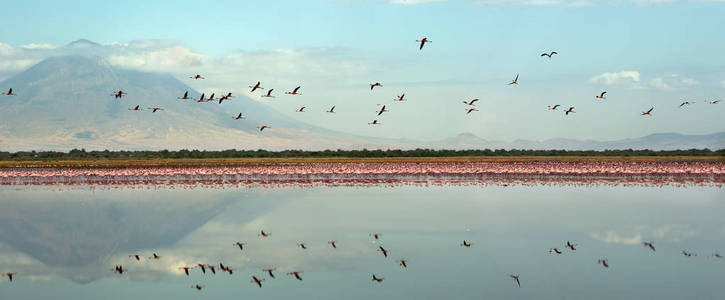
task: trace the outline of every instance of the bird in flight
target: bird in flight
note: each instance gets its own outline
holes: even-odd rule
[[[216,270],[214,265],[207,265],[206,267],[214,274],[216,274]]]
[[[656,251],[655,246],[654,248],[653,242],[645,242],[647,241],[643,242],[643,244],[644,246],[649,248],[653,251]]]
[[[189,277],[189,270],[193,268],[194,267],[182,266],[184,267],[180,267],[177,269],[183,270],[187,277],[188,275]]]
[[[379,125],[382,124],[377,121],[379,120],[372,120],[374,121],[367,123],[370,125]]]
[[[607,268],[609,267],[608,263],[608,259],[599,259],[598,262],[599,265],[600,263],[603,267]]]
[[[188,97],[188,91],[186,91],[182,97],[177,97],[177,99],[183,100],[187,100],[192,99],[194,98]]]
[[[578,245],[574,244],[570,243],[572,242],[567,241],[566,246],[568,248],[572,251],[575,251],[576,249],[575,247]]]
[[[207,101],[205,99],[205,95],[206,94],[202,93],[199,99],[195,100],[198,102],[203,102]]]
[[[376,240],[377,240],[383,235],[380,233],[371,233],[370,236],[374,238]]]
[[[242,117],[242,113],[239,113],[236,117],[232,117],[237,120],[244,119],[246,118],[243,116]]]
[[[189,78],[197,80],[195,79],[205,79],[204,77],[198,74],[197,74],[193,76],[190,76]]]
[[[11,88],[10,88],[7,93],[2,93],[5,95],[17,95],[13,93],[13,89]]]
[[[382,86],[379,82],[375,82],[375,83],[370,84],[370,88],[372,91],[374,87],[382,87]]]
[[[290,92],[285,92],[285,94],[294,95],[301,95],[301,93],[298,93],[298,90],[302,87],[300,86],[297,87],[293,90]]]
[[[302,279],[300,275],[301,271],[293,271],[286,274],[292,276],[293,276],[297,279],[301,281]]]
[[[269,269],[264,269],[263,272],[267,272],[271,278],[275,278],[275,276],[273,272],[274,270],[275,272],[276,268],[267,268]]]
[[[511,85],[516,84],[517,86],[518,82],[519,74],[515,75],[517,76],[507,85]]]
[[[647,111],[641,113],[641,115],[647,115],[651,116],[651,113],[653,109],[653,107],[651,108]]]
[[[686,105],[694,104],[694,101],[690,102],[691,101],[686,101],[682,102],[679,106],[680,107],[684,107],[682,106]]]
[[[204,264],[197,264],[197,266],[201,269],[203,274],[207,273],[206,272],[206,265]]]
[[[257,126],[257,127],[260,131],[260,132],[267,128],[272,128],[266,125],[261,125],[263,126]]]
[[[562,254],[564,252],[561,251],[557,248],[552,248],[548,251],[551,253],[556,253],[558,255]]]
[[[307,107],[304,106],[302,107],[300,107],[300,108],[295,111],[297,112],[304,112],[304,109]]]
[[[198,284],[191,286],[191,287],[198,290],[199,291],[201,291],[204,287],[203,285],[199,285]]]
[[[239,242],[235,242],[233,245],[238,247],[239,249],[243,251],[244,250],[243,248],[245,244],[246,246],[246,243]]]
[[[121,265],[116,265],[114,269],[114,273],[121,275],[125,272],[126,272]]]
[[[262,285],[262,281],[266,280],[264,279],[259,279],[255,276],[252,276],[252,281],[250,282],[257,284],[261,289]]]
[[[393,100],[396,101],[406,101],[406,99],[404,99],[405,95],[406,94],[401,94],[403,95],[395,96],[397,97]]]
[[[328,244],[330,244],[332,248],[335,248],[336,250],[337,246],[337,242],[333,240],[329,241],[328,240]]]
[[[574,111],[574,107],[570,107],[569,109],[565,111],[565,115],[568,115],[570,113],[575,113]]]
[[[512,274],[508,276],[513,279],[514,279],[514,280],[520,288],[520,286],[521,286],[519,278],[519,275],[514,275]]]
[[[332,106],[330,110],[329,110],[325,112],[331,113],[335,113],[334,108],[335,110],[335,106]]]
[[[261,96],[261,97],[274,98],[276,97],[271,95],[271,94],[274,89],[270,89],[267,94]]]
[[[144,110],[140,108],[139,105],[134,106],[136,107],[130,108],[127,110],[134,111]]]
[[[251,89],[250,93],[251,92],[253,92],[257,89],[263,89],[265,88],[261,87],[261,82],[258,81],[254,86],[249,86]]]
[[[113,96],[118,99],[118,98],[122,98],[124,94],[125,95],[128,94],[120,90],[118,91],[116,91],[111,94]],[[12,89],[11,89],[9,93],[12,93]]]
[[[683,255],[689,258],[694,257],[692,256],[696,256],[697,255],[691,252],[687,252],[683,250],[681,251]]]
[[[470,248],[472,245],[472,243],[470,243],[465,240],[463,240],[463,241],[460,245],[463,247]]]
[[[218,99],[220,100],[217,102],[221,105],[224,100],[229,100],[231,96],[230,97],[231,93],[228,93],[228,95],[224,95]]]
[[[372,281],[374,281],[378,283],[380,283],[385,279],[381,277],[377,277],[374,273],[372,276]]]
[[[387,112],[390,111],[385,109],[386,107],[384,104],[383,106],[379,111],[375,111],[377,112],[377,116],[380,116],[383,112]]]
[[[549,53],[545,53],[541,54],[541,57],[547,56],[545,57],[551,58],[553,55],[558,54],[556,51],[553,51]]]
[[[722,101],[723,100],[712,100],[714,101],[710,101],[709,104],[716,104]]]
[[[158,260],[162,257],[160,256],[155,253],[152,253],[154,254],[150,257],[148,258],[154,260]]]
[[[713,253],[712,257],[717,258],[723,258],[723,256],[722,256],[718,253]]]
[[[384,256],[385,257],[387,258],[389,250],[384,249],[382,246],[379,246],[379,249],[377,251],[381,252]]]
[[[215,94],[216,93],[212,93],[210,97],[207,99],[206,98],[206,102],[218,100],[214,98]]]
[[[429,43],[433,42],[429,40],[425,37],[420,40],[417,40],[415,41],[420,43],[419,50],[422,50],[423,46],[424,48],[425,43]]]
[[[11,283],[13,281],[14,275],[18,274],[15,272],[11,272],[3,274],[3,277],[8,277],[8,279]]]
[[[133,255],[129,255],[129,257],[137,260],[138,261],[140,261],[141,256],[137,254],[131,254]]]
[[[557,110],[557,108],[561,105],[557,104],[552,106],[548,106],[546,107],[550,110]]]
[[[601,94],[597,96],[595,96],[595,98],[600,99],[606,99],[605,96],[605,94],[608,92],[604,91],[602,92],[601,93]]]
[[[407,268],[407,260],[405,259],[401,259],[399,260],[398,261],[399,265],[402,267]]]
[[[226,272],[230,275],[234,274],[233,273],[233,271],[231,267],[227,266],[225,266],[221,263],[219,263],[219,266],[222,271]]]
[[[477,98],[475,99],[473,99],[469,101],[463,101],[464,104],[471,106],[475,106],[475,102],[479,101],[479,99]]]
[[[271,236],[271,233],[266,232],[263,230],[261,230],[259,236],[262,237],[267,237]]]
[[[467,111],[466,114],[469,114],[474,111],[478,111],[478,109],[474,108],[470,108],[468,109],[464,109]]]
[[[164,110],[163,108],[157,107],[148,107],[148,109],[152,110],[152,113],[154,113],[160,110]]]
[[[297,243],[297,246],[303,249],[304,250],[308,249],[307,248],[307,247],[305,243]]]

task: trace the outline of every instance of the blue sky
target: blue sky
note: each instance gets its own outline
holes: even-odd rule
[[[290,117],[350,133],[393,138],[440,139],[467,131],[488,139],[508,140],[565,137],[603,140],[633,137],[659,132],[699,134],[725,131],[725,123],[720,120],[725,103],[710,105],[705,102],[725,97],[725,42],[720,31],[725,27],[725,1],[575,1],[553,0],[405,1],[338,1],[173,1],[127,1],[111,4],[95,1],[16,1],[5,4],[4,23],[13,26],[0,26],[0,79],[9,77],[35,61],[55,48],[82,37],[106,45],[134,48],[133,56],[117,55],[111,60],[120,66],[172,73],[201,91],[227,89],[243,93],[247,85],[259,79],[280,91],[302,84],[305,95],[292,101],[281,97],[271,106]],[[319,111],[338,104],[337,119],[311,114],[294,114],[295,108],[305,105]],[[377,104],[389,104],[391,112],[379,120],[385,124],[374,129],[367,125]],[[461,101],[480,97],[479,111],[466,116]],[[574,106],[577,113],[566,118],[562,112],[546,111],[546,105]],[[203,82],[185,81],[187,73],[204,73],[210,79]],[[434,41],[419,52],[415,40],[425,36]],[[368,83],[379,81],[385,86],[371,94],[365,91]],[[391,103],[393,98],[404,92],[410,100],[405,103]],[[606,90],[609,96],[603,103],[595,102],[594,95]],[[642,118],[638,113],[655,106],[653,118]],[[685,99],[697,101],[695,105],[681,109],[676,106]],[[547,50],[561,53],[549,60],[538,55]],[[521,74],[520,86],[505,86],[517,74]]]

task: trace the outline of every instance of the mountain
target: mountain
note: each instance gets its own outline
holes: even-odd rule
[[[0,86],[12,87],[17,95],[0,97],[0,150],[11,151],[34,149],[67,150],[74,148],[98,149],[179,149],[183,148],[204,149],[325,149],[348,148],[354,145],[366,144],[372,146],[377,144],[363,138],[353,137],[289,119],[263,104],[240,95],[220,105],[216,102],[198,103],[191,100],[176,100],[187,90],[191,97],[199,98],[199,93],[170,75],[114,68],[101,56],[85,55],[70,55],[48,58],[1,83]],[[127,110],[137,105],[142,108],[158,106],[165,109],[156,113]],[[79,40],[65,47],[97,47],[94,42]],[[110,94],[117,89],[129,93],[119,100]],[[248,117],[243,120],[232,119],[239,111]],[[255,127],[267,124],[273,128],[261,132]]]

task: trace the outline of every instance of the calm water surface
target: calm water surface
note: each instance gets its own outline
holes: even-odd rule
[[[711,257],[715,251],[725,255],[725,190],[714,186],[666,187],[622,186],[471,186],[327,187],[152,189],[104,189],[0,186],[0,273],[17,272],[14,282],[0,281],[0,299],[272,299],[723,299],[725,292],[725,260]],[[203,274],[197,267],[187,278],[178,266],[222,263],[233,267],[234,273]],[[156,252],[162,259],[134,261],[128,255],[137,253],[147,257]],[[252,274],[265,279],[262,289],[250,283]],[[291,271],[302,271],[302,282],[284,274]],[[122,275],[113,274],[113,265],[123,265],[127,272]],[[576,252],[564,248],[566,240],[578,244]],[[609,259],[610,268],[606,269],[596,263],[599,258]],[[656,253],[642,245],[642,241],[654,241]],[[381,245],[390,251],[388,259],[375,249]],[[276,279],[261,271],[266,268],[276,268]],[[236,241],[247,242],[244,252],[232,245]],[[508,274],[520,274],[520,289]],[[371,282],[372,273],[386,279],[381,283]],[[258,237],[260,229],[273,233],[269,238]],[[698,255],[687,259],[680,250],[692,251]],[[408,268],[399,267],[397,259],[408,259]],[[553,246],[564,251],[560,256],[548,252]],[[464,239],[474,244],[469,249],[459,246]],[[337,240],[337,250],[327,245],[328,240]],[[201,292],[190,287],[197,283],[205,287]],[[307,251],[295,246],[300,242],[307,243]],[[383,233],[377,242],[369,234]]]

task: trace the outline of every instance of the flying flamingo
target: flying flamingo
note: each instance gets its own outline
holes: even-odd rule
[[[572,251],[574,251],[577,249],[574,247],[578,245],[574,244],[570,243],[572,242],[567,241],[566,246],[568,248]]]
[[[244,119],[246,118],[242,116],[242,113],[239,113],[236,117],[232,117],[237,120]]]
[[[395,96],[397,97],[393,100],[396,101],[406,101],[406,99],[404,99],[405,95],[406,94],[401,94],[403,95]]]
[[[407,268],[407,260],[405,259],[400,259],[398,262],[400,266],[405,267],[403,268]]]
[[[712,256],[712,257],[717,258],[723,258],[723,256],[722,256],[718,253],[714,253]]]
[[[250,92],[254,92],[257,89],[264,89],[260,84],[262,83],[258,81],[254,86],[248,86],[252,89],[251,90]]]
[[[267,128],[272,128],[266,125],[261,125],[263,126],[257,126],[257,127],[260,131],[260,132]]]
[[[221,104],[223,104],[221,103],[225,100],[227,100],[230,98],[226,95],[222,95],[224,96],[220,97],[218,103]]]
[[[519,275],[514,275],[512,274],[508,276],[513,279],[514,279],[517,284],[520,287],[521,286],[519,278]]]
[[[389,250],[384,249],[382,246],[379,246],[379,249],[377,251],[381,252],[384,256],[385,257],[387,258]]]
[[[609,267],[608,263],[608,259],[599,259],[598,262],[599,265],[600,263],[603,267],[607,268]]]
[[[470,248],[472,245],[472,243],[470,243],[465,240],[463,240],[462,244],[459,244],[463,247]]]
[[[710,101],[709,104],[716,104],[722,101],[723,100],[712,100],[714,101]]]
[[[550,110],[557,110],[557,108],[561,105],[557,104],[552,106],[548,106],[546,107]]]
[[[382,85],[378,82],[374,82],[376,83],[370,84],[370,88],[372,91],[374,87],[382,87]]]
[[[204,286],[200,285],[197,284],[197,285],[190,286],[193,288],[199,290],[197,291],[201,291]]]
[[[195,80],[198,79],[205,79],[205,78],[198,74],[195,75],[188,78],[195,79]]]
[[[383,106],[379,111],[375,111],[377,112],[377,116],[380,116],[383,112],[387,112],[390,111],[385,109],[386,107],[384,104]]]
[[[374,281],[378,283],[381,283],[384,279],[385,278],[377,277],[376,276],[374,273],[372,276],[372,281]]]
[[[565,115],[568,115],[570,113],[575,113],[574,111],[574,107],[570,107],[569,109],[565,111]]]
[[[243,248],[246,243],[238,242],[237,241],[234,245],[238,247],[240,250],[244,250]]]
[[[336,242],[337,244],[337,242],[333,240],[329,241],[328,240],[328,244],[330,244],[332,248],[337,248]]]
[[[382,124],[377,121],[379,120],[372,120],[374,121],[367,123],[370,125],[379,125]]]
[[[697,255],[691,252],[687,252],[683,250],[681,251],[683,255],[689,258],[694,257],[692,256],[696,256]]]
[[[206,98],[206,102],[218,100],[214,98],[215,94],[216,93],[212,93],[210,97],[207,99]]]
[[[126,272],[121,265],[116,265],[114,269],[114,273],[121,275],[125,272]]]
[[[297,279],[301,281],[303,279],[300,276],[301,271],[293,271],[286,274],[292,276],[293,276]]]
[[[197,266],[201,269],[203,274],[207,273],[206,272],[206,265],[204,264],[197,264]]]
[[[374,238],[376,240],[377,240],[383,235],[380,233],[371,233],[370,236]]]
[[[302,107],[300,107],[300,108],[295,111],[297,112],[304,112],[304,109],[307,107],[304,106]]]
[[[271,278],[275,278],[275,276],[273,272],[274,270],[275,272],[276,268],[270,268],[268,269],[264,269],[263,272],[267,272]]]
[[[551,253],[555,253],[559,255],[563,253],[564,252],[562,252],[557,248],[552,248],[548,251]]]
[[[260,96],[263,97],[270,98],[274,98],[276,97],[271,95],[271,94],[274,89],[270,89],[267,94]]]
[[[11,272],[3,274],[4,277],[8,277],[9,281],[12,282],[13,280],[14,275],[18,274],[15,272]]]
[[[120,90],[112,93],[111,95],[118,99],[124,97],[122,96],[128,94]],[[11,89],[8,94],[8,95],[12,93],[12,89]]]
[[[137,111],[142,110],[144,109],[140,109],[139,105],[137,105],[133,108],[129,108],[128,110],[133,111]]]
[[[138,261],[140,261],[140,257],[141,259],[140,255],[136,254],[129,255],[130,258],[133,258],[137,260]]]
[[[604,91],[602,92],[601,93],[601,94],[597,96],[595,96],[595,98],[600,99],[606,99],[604,95],[608,92]]]
[[[470,108],[468,109],[464,109],[467,111],[466,114],[469,114],[474,111],[478,111],[478,109],[474,108]]]
[[[463,103],[468,105],[471,106],[475,106],[475,102],[479,101],[479,99],[477,98],[475,99],[473,99],[469,101],[463,101]]]
[[[641,115],[647,115],[651,116],[651,113],[653,109],[653,107],[651,108],[647,111],[646,112],[642,112]]]
[[[193,267],[184,266],[182,267],[177,268],[180,269],[184,270],[184,271],[187,277],[188,275],[189,277],[189,270],[193,268]]]
[[[331,113],[335,113],[334,108],[335,110],[335,106],[332,106],[330,110],[329,110],[325,112]]]
[[[194,98],[188,97],[188,91],[186,91],[182,97],[177,97],[177,99],[183,100],[187,100],[192,99]]]
[[[307,248],[307,247],[305,243],[297,243],[297,246],[303,249],[304,250],[308,249]]]
[[[219,266],[222,271],[226,272],[230,275],[234,274],[233,273],[233,271],[231,267],[227,266],[225,266],[221,263],[219,263]]]
[[[263,230],[261,230],[259,236],[262,237],[267,237],[271,236],[271,233],[268,233]]]
[[[154,113],[160,110],[163,110],[163,108],[157,107],[148,107],[148,109],[152,110],[152,113]]]
[[[679,107],[683,107],[684,105],[688,105],[696,103],[694,101],[690,102],[691,101],[686,101],[682,102],[679,106]]]
[[[216,274],[216,269],[214,265],[207,265],[206,267],[214,274]]]
[[[11,87],[6,94],[5,92],[4,95],[17,95],[13,93],[13,89]],[[120,96],[115,97],[118,98],[120,98]]]
[[[252,281],[250,282],[257,284],[261,289],[262,285],[262,281],[266,280],[264,279],[259,279],[255,276],[252,276]]]
[[[156,253],[152,253],[154,254],[150,257],[148,258],[154,260],[158,260],[162,257],[160,255],[159,257]]]
[[[293,91],[289,92],[285,92],[285,94],[294,95],[301,95],[301,93],[298,93],[298,90],[302,87],[300,86],[296,87]]]
[[[417,40],[415,41],[420,43],[419,50],[422,50],[423,46],[424,48],[425,43],[429,43],[433,42],[429,40],[425,37],[420,40]]]
[[[515,85],[519,84],[518,83],[519,74],[517,74],[513,81],[508,84],[509,85],[517,84]]]
[[[207,101],[205,99],[205,95],[206,94],[202,93],[199,99],[195,100],[198,102],[203,102]]]
[[[653,243],[654,242],[645,242],[647,241],[643,242],[643,244],[644,246],[649,248],[653,251],[656,251],[654,246]]]

